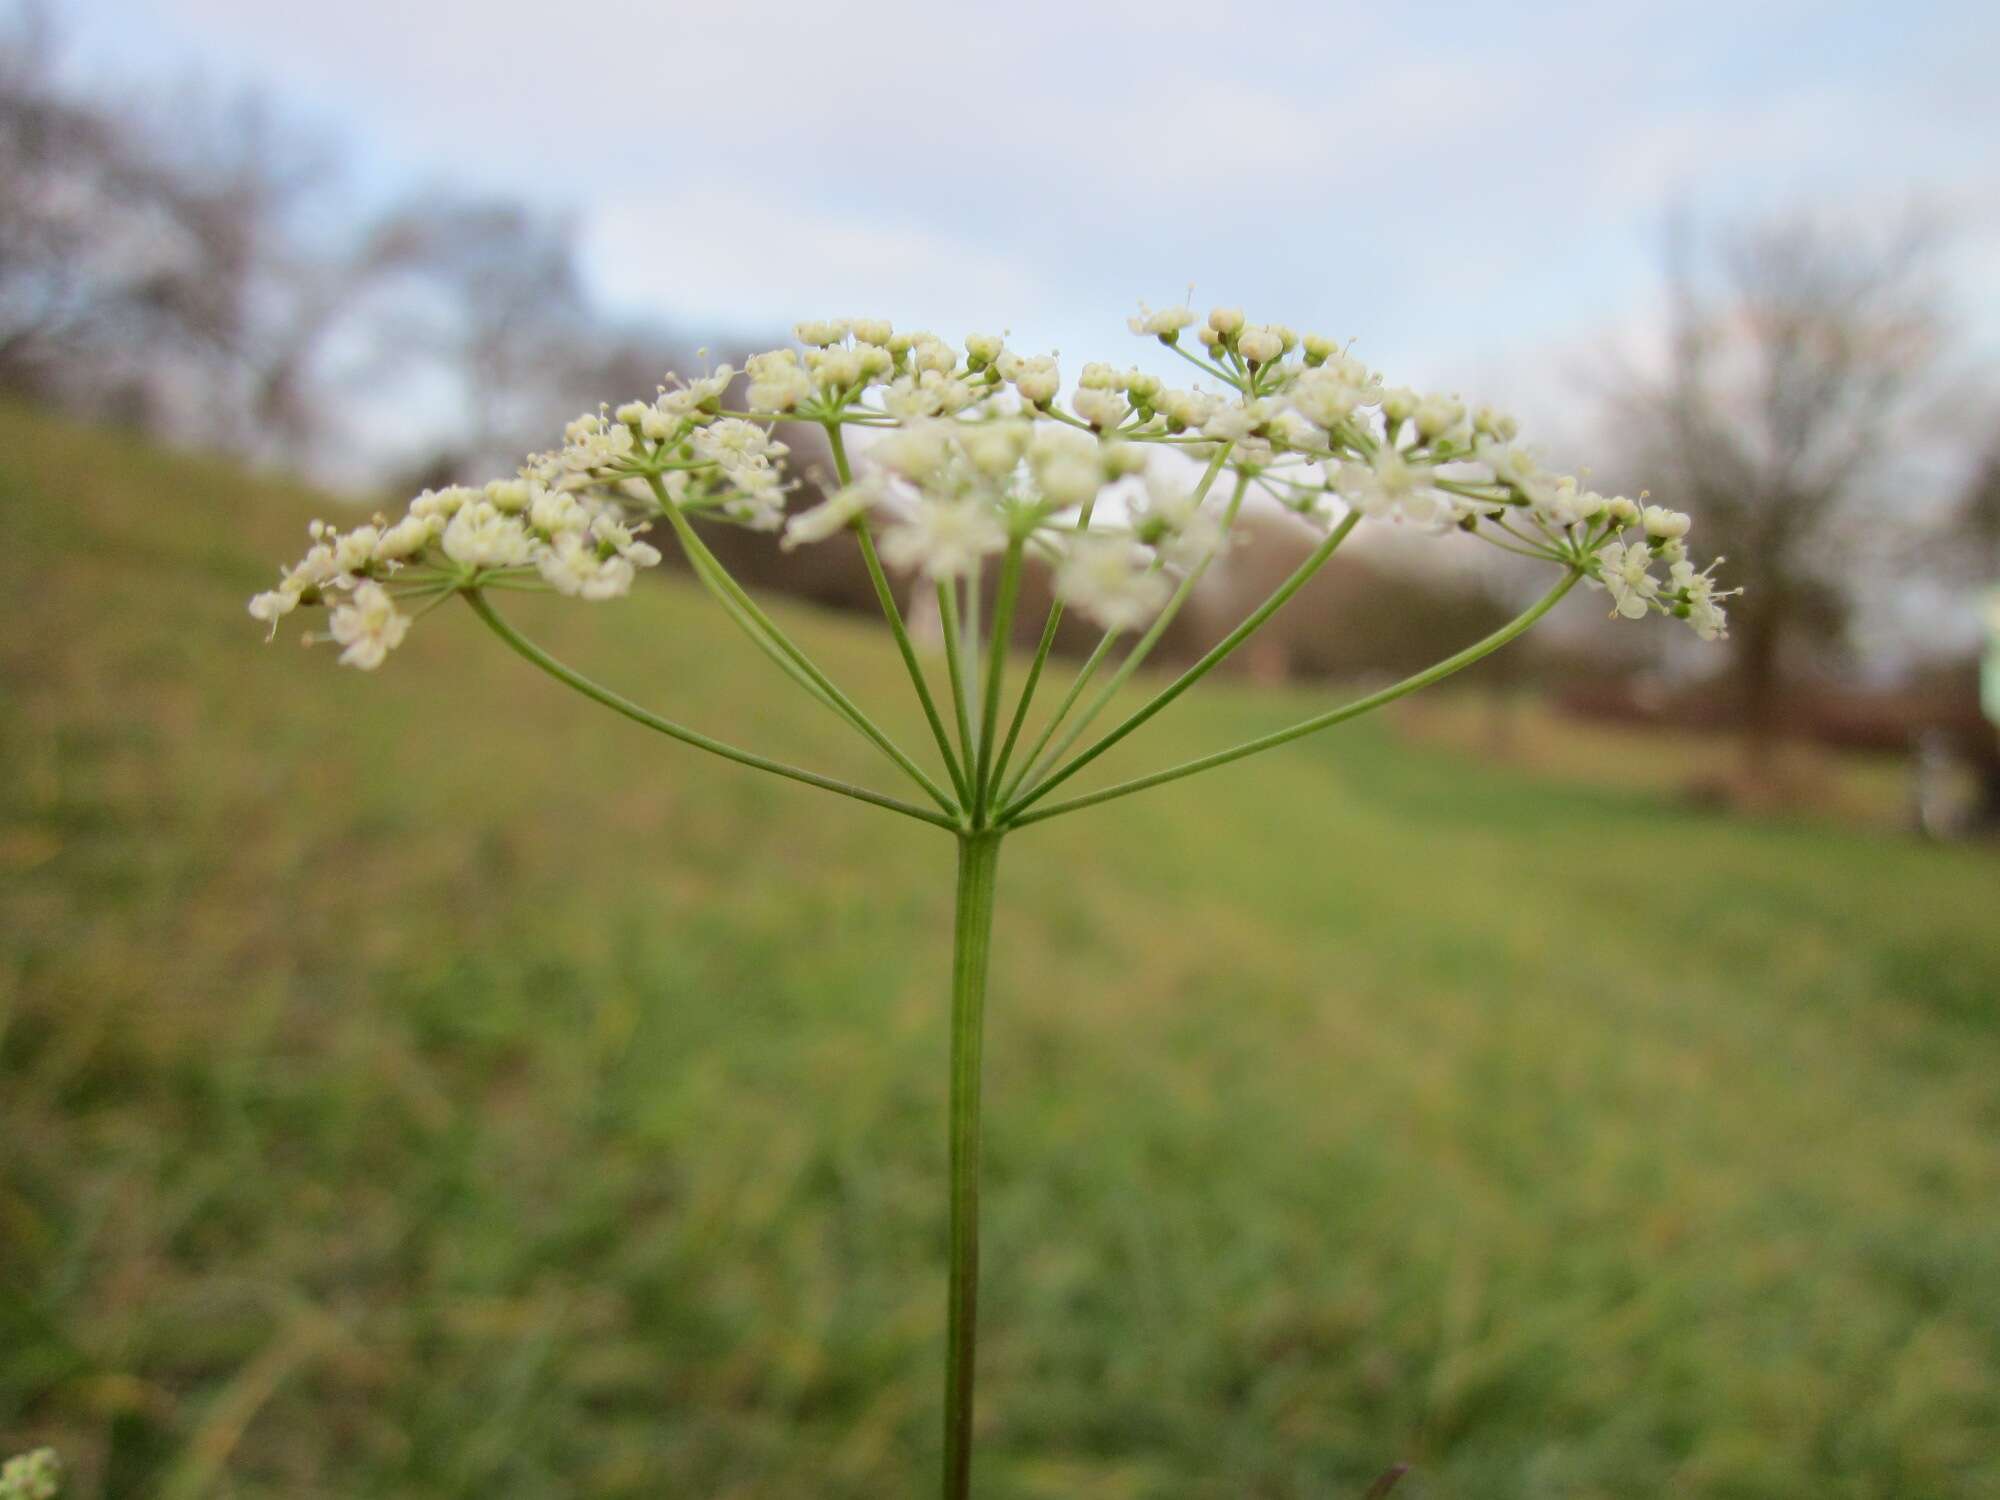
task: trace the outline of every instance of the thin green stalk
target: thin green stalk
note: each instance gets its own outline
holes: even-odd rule
[[[964,1500],[970,1496],[979,1260],[979,1186],[983,1018],[1000,840],[996,832],[960,834],[954,929],[950,1058],[949,1172],[949,1266],[943,1486],[944,1500]]]
[[[1044,751],[1101,663],[1122,635],[1122,630],[1107,630],[1080,669],[1056,709],[1021,764],[1013,782],[1004,789],[999,800],[1003,807],[1012,802],[1023,784],[1029,781],[1037,769],[1046,769],[1041,764]]]
[[[1290,727],[1228,749],[1009,819],[1005,827],[1020,827],[1148,789],[1276,747],[1362,715],[1437,682],[1473,664],[1520,636],[1538,622],[1585,575],[1574,568],[1551,590],[1516,619],[1458,653],[1391,686]]]
[[[1073,731],[1052,754],[1043,754],[1102,660],[1122,636],[1121,630],[1108,630],[1086,661],[1054,715],[1045,726],[1012,782],[1007,785],[999,800],[1002,806],[1014,800],[1023,786],[1030,786],[1057,761],[1082,730]],[[1191,496],[1196,507],[1202,503],[1236,445],[1226,441],[1212,455]],[[1240,481],[1228,513],[1231,521],[1241,501],[1244,481]],[[1190,587],[1170,603],[1168,617],[1179,607]],[[1091,508],[1086,507],[1077,529],[1087,529]],[[1101,697],[1093,706],[1087,719],[1096,715],[1105,699]],[[1163,633],[1163,623],[1156,628]]]
[[[1360,511],[1350,511],[1270,598],[1176,680],[1111,731],[1008,806],[999,819],[1006,822],[1096,759],[1177,699],[1250,637],[1323,566],[1359,522]]]
[[[1132,649],[1126,654],[1109,680],[1046,757],[1047,764],[1056,764],[1086,731],[1144,663],[1190,597],[1216,556],[1212,549],[1181,581],[1166,605]],[[1226,509],[1222,523],[1225,535],[1239,511],[1250,482],[1248,474],[1241,474]]]
[[[567,667],[518,632],[500,616],[478,590],[463,594],[469,606],[511,649],[550,676],[617,713],[669,737],[737,763],[897,812],[930,825],[956,830],[955,821],[923,807],[745,751],[656,715]]]
[[[737,599],[742,590],[676,511],[674,518],[676,534],[685,558],[696,577],[738,628],[789,678],[853,728],[862,729],[857,720],[834,699],[794,657],[779,646],[774,625],[767,630]],[[663,488],[653,481],[662,506],[672,509]],[[689,546],[688,538],[694,538],[695,546]]]
[[[985,696],[980,721],[978,761],[974,779],[974,822],[979,824],[991,804],[992,785],[990,777],[1011,628],[1021,582],[1024,541],[1017,537],[1010,542],[1002,567],[996,598],[986,670]]]
[[[890,627],[940,753],[962,806],[971,806],[971,786],[953,750],[895,596],[879,560],[872,533],[864,516],[853,524],[864,562],[885,618]],[[823,422],[840,484],[852,484],[852,473],[839,423]]]
[[[968,711],[975,738],[982,732],[981,713],[982,701],[978,692],[982,666],[982,644],[980,625],[983,602],[983,571],[976,567],[962,582],[964,592],[962,662],[968,693]],[[968,764],[972,763],[974,750],[967,747]]]
[[[688,552],[687,558],[697,577],[722,609],[754,645],[796,684],[823,706],[852,727],[859,727],[812,677],[770,639],[740,606],[701,557]]]
[[[654,489],[681,546],[692,562],[698,556],[713,570],[715,581],[770,638],[773,644],[791,658],[836,705],[853,726],[887,755],[949,815],[957,815],[958,807],[917,764],[798,648],[720,564],[655,479]]]
[[[1003,785],[1007,768],[1022,731],[1064,613],[1063,600],[1052,594],[1043,630],[1003,743],[992,772],[992,781],[995,786]],[[1079,530],[1088,528],[1095,505],[1094,497],[1083,505],[1077,525]]]
[[[870,531],[865,520],[860,520],[854,528],[868,573],[916,692],[938,749],[963,806],[970,807],[972,799],[971,787],[955,753],[889,582],[883,569]]]
[[[969,709],[965,666],[961,659],[961,634],[954,584],[948,580],[940,580],[936,585],[941,628],[946,652],[948,681],[952,692],[963,765],[971,767],[976,751]]]

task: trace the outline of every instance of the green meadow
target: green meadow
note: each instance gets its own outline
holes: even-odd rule
[[[943,1319],[945,1014],[953,848],[939,831],[700,757],[576,699],[505,651],[454,604],[371,678],[287,637],[266,647],[243,609],[322,504],[301,488],[6,407],[0,427],[0,1452],[51,1442],[72,1462],[75,1497],[897,1497],[934,1489]],[[996,1500],[1351,1497],[1396,1460],[1412,1497],[1965,1497],[2000,1495],[2000,858],[1823,822],[1732,820],[1645,790],[1492,766],[1367,720],[1183,785],[1024,830],[1005,848],[989,1027],[979,1492]],[[883,761],[780,677],[689,583],[666,581],[612,606],[505,597],[508,616],[575,666],[697,728],[889,789]],[[1107,759],[1106,776],[1130,775],[1296,719],[1327,694],[1216,683]],[[848,691],[923,743],[888,636],[860,620],[778,610]]]

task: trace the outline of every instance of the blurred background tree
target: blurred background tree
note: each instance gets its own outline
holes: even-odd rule
[[[1685,217],[1677,218],[1668,237],[1669,333],[1665,363],[1651,374],[1630,374],[1611,402],[1658,500],[1699,514],[1727,561],[1722,575],[1743,593],[1731,606],[1732,671],[1747,774],[1754,782],[1769,777],[1772,746],[1784,722],[1787,670],[1837,654],[1865,590],[1908,563],[1917,528],[1937,525],[1909,495],[1909,428],[1920,418],[1945,347],[1944,321],[1933,273],[1935,236],[1912,223],[1868,232],[1802,216],[1748,223],[1714,237],[1699,237]]]

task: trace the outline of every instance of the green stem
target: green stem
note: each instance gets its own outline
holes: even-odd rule
[[[976,750],[968,705],[968,691],[964,664],[961,659],[962,638],[954,582],[941,579],[936,586],[941,628],[946,654],[948,680],[952,693],[963,764],[969,768],[973,763]]]
[[[995,604],[987,664],[984,702],[980,718],[978,762],[974,779],[974,824],[981,822],[992,803],[991,771],[1010,634],[1021,581],[1024,542],[1018,536],[1009,545],[1002,567]]]
[[[1225,750],[1049,806],[1006,821],[1006,827],[1019,827],[1142,791],[1271,749],[1367,713],[1439,681],[1471,665],[1522,635],[1544,616],[1584,576],[1580,570],[1570,570],[1558,584],[1520,616],[1474,644],[1420,672],[1379,691],[1289,727]]]
[[[866,519],[856,522],[855,530],[868,573],[916,692],[938,749],[963,806],[971,806],[971,787],[954,751],[892,589],[881,563]]]
[[[1086,731],[1150,656],[1213,562],[1217,551],[1213,548],[1184,576],[1166,605],[1089,704],[1044,759],[1049,766],[1057,763]],[[1248,474],[1240,475],[1221,522],[1225,536],[1235,520],[1250,483]]]
[[[972,800],[970,784],[957,760],[891,586],[882,567],[866,517],[857,518],[853,528],[878,601],[895,640],[961,805],[969,808]],[[852,484],[852,472],[839,424],[827,421],[824,426],[840,484]]]
[[[1044,752],[1101,663],[1124,633],[1113,628],[1106,631],[1078,671],[1053,714],[1022,761],[1013,781],[1004,790],[999,800],[1003,807],[1012,802],[1022,786],[1030,781],[1038,769],[1045,769]]]
[[[1350,511],[1270,598],[1176,680],[1103,737],[1008,806],[998,821],[1007,821],[1071,777],[1167,707],[1242,644],[1280,608],[1324,565],[1360,521],[1360,511]]]
[[[512,650],[552,677],[615,712],[667,736],[745,766],[833,792],[943,828],[956,830],[954,821],[922,807],[740,749],[656,715],[565,666],[508,624],[477,590],[463,594],[469,606]]]
[[[978,1231],[983,1019],[1000,838],[995,832],[960,834],[954,932],[950,1058],[949,1175],[950,1186],[947,1357],[945,1390],[943,1495],[946,1500],[965,1500],[970,1495],[979,1257]]]
[[[1007,732],[993,768],[992,781],[996,787],[1004,785],[1006,772],[1022,731],[1065,611],[1063,602],[1052,593],[1044,627]],[[1094,497],[1082,507],[1077,529],[1082,530],[1089,526],[1095,503]],[[1004,802],[1007,796],[1003,794],[997,801]]]
[[[652,487],[690,563],[712,569],[713,581],[770,640],[772,644],[789,657],[834,704],[845,718],[920,786],[946,814],[955,816],[959,809],[927,774],[786,636],[717,560],[655,478]]]
[[[1082,730],[1072,731],[1054,752],[1044,753],[1095,671],[1123,633],[1116,629],[1106,631],[1080,670],[1052,718],[1048,721],[1017,773],[998,799],[1002,807],[1012,802],[1024,786],[1031,786],[1058,761]],[[1193,505],[1201,505],[1235,445],[1227,441],[1213,454],[1192,495]],[[1088,529],[1091,509],[1086,506],[1078,530]],[[1242,483],[1229,511],[1232,521],[1242,494]],[[1092,718],[1100,710],[1105,699],[1100,697],[1089,712]],[[1177,610],[1180,602],[1178,597],[1169,608]]]

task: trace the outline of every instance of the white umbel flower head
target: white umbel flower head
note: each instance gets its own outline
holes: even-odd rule
[[[1255,489],[1296,513],[1323,520],[1338,494],[1355,520],[1412,521],[1436,533],[1455,529],[1514,553],[1543,558],[1609,592],[1620,616],[1673,615],[1707,639],[1724,633],[1726,591],[1688,558],[1689,519],[1678,511],[1592,491],[1573,477],[1546,471],[1516,440],[1515,422],[1485,407],[1388,383],[1338,342],[1219,306],[1198,324],[1205,389],[1172,389],[1154,374],[1107,361],[1084,362],[1071,405],[1061,408],[1057,358],[1013,353],[998,336],[973,334],[962,345],[871,317],[800,323],[799,345],[750,355],[740,401],[729,401],[736,373],[726,364],[684,381],[670,373],[653,398],[605,404],[570,421],[557,444],[493,484],[423,492],[399,516],[345,528],[314,522],[305,554],[248,603],[250,615],[273,630],[298,612],[325,609],[347,664],[372,669],[404,637],[413,603],[502,586],[597,600],[624,595],[661,554],[634,534],[666,513],[682,546],[699,549],[691,524],[781,529],[786,549],[831,538],[874,511],[885,559],[938,580],[976,578],[986,560],[1013,545],[1056,560],[1057,590],[1080,611],[1122,629],[1160,610],[1176,574],[1195,574],[1227,545],[1240,498]],[[787,519],[786,496],[799,482],[777,426],[807,421],[850,435],[865,476]],[[1188,307],[1142,307],[1130,330],[1173,346],[1198,320]]]

